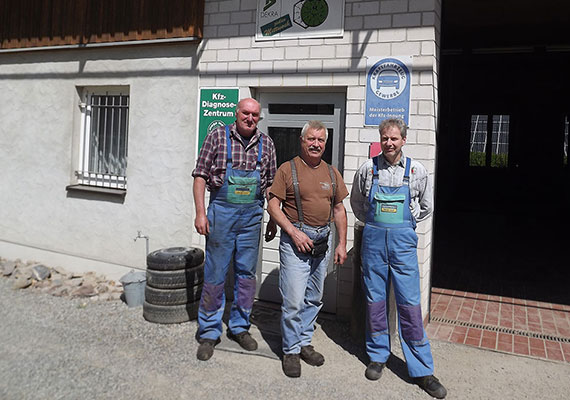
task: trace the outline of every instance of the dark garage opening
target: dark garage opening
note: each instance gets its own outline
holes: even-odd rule
[[[570,182],[567,156],[570,109],[570,4],[551,0],[539,2],[524,0],[482,1],[448,0],[443,2],[440,77],[440,125],[438,131],[436,202],[432,286],[436,287],[564,304],[570,304],[570,194]]]

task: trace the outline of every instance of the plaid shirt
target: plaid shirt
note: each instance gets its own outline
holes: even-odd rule
[[[258,152],[259,137],[263,135],[261,167],[261,193],[265,193],[266,189],[271,186],[277,169],[276,162],[276,154],[273,140],[267,135],[263,133],[258,129],[252,137],[246,147],[242,138],[237,132],[235,123],[229,125],[233,160],[232,168],[238,170],[254,170],[256,167]],[[192,173],[192,177],[203,177],[206,181],[207,187],[210,192],[218,190],[223,184],[226,172],[227,150],[225,127],[219,127],[208,134],[204,141],[198,158],[196,167]]]

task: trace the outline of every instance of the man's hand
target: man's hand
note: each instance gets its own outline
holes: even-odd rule
[[[298,251],[302,253],[307,253],[311,251],[313,247],[313,242],[305,233],[298,229],[290,222],[281,209],[281,204],[282,200],[271,194],[268,203],[268,208],[267,208],[272,220],[281,227],[282,231],[287,233],[292,239]]]
[[[298,251],[303,253],[307,253],[311,251],[313,247],[313,241],[303,232],[296,228],[290,236],[292,239]]]
[[[194,224],[196,229],[198,233],[205,236],[209,235],[209,223],[207,218],[205,214],[201,214],[196,216]]]
[[[347,258],[347,253],[346,248],[347,247],[340,244],[336,247],[334,255],[334,263],[337,264],[344,264]]]
[[[199,234],[207,236],[210,233],[209,224],[206,214],[205,201],[205,196],[206,180],[201,177],[195,177],[193,185],[193,191],[196,214],[194,224],[196,229]]]
[[[277,231],[277,226],[274,220],[272,219],[271,218],[267,224],[265,235],[265,241],[268,242],[274,239],[276,235]]]

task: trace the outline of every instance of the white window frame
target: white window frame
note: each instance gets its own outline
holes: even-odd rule
[[[123,190],[127,189],[127,179],[126,175],[129,121],[130,95],[129,87],[123,86],[115,86],[111,87],[83,87],[80,91],[80,102],[79,106],[81,114],[78,169],[75,173],[78,184],[82,185]],[[105,145],[100,145],[96,148],[101,150],[98,155],[93,154],[93,147],[91,142],[93,138],[92,126],[94,122],[93,112],[96,107],[98,115],[103,112],[102,118],[105,122],[97,132],[104,140],[108,138],[118,140],[116,154],[111,150],[110,155],[105,153]],[[119,165],[108,169],[99,167],[94,170],[93,163],[105,163],[104,157],[114,157]],[[92,104],[93,96],[109,96],[103,104]],[[107,118],[110,118],[111,132],[107,131]],[[114,103],[115,96],[121,96],[118,104]],[[118,122],[113,121],[117,116]],[[112,99],[112,104],[107,103]],[[110,164],[107,159],[106,165]],[[118,134],[117,138],[113,137]]]

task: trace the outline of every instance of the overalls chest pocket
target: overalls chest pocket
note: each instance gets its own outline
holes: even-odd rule
[[[250,177],[228,176],[228,185],[227,202],[234,204],[250,204],[254,202],[256,198],[258,181],[256,177]]]
[[[404,219],[404,209],[406,197],[405,194],[388,194],[377,192],[374,195],[375,210],[374,217],[374,221],[389,224],[402,224]]]

